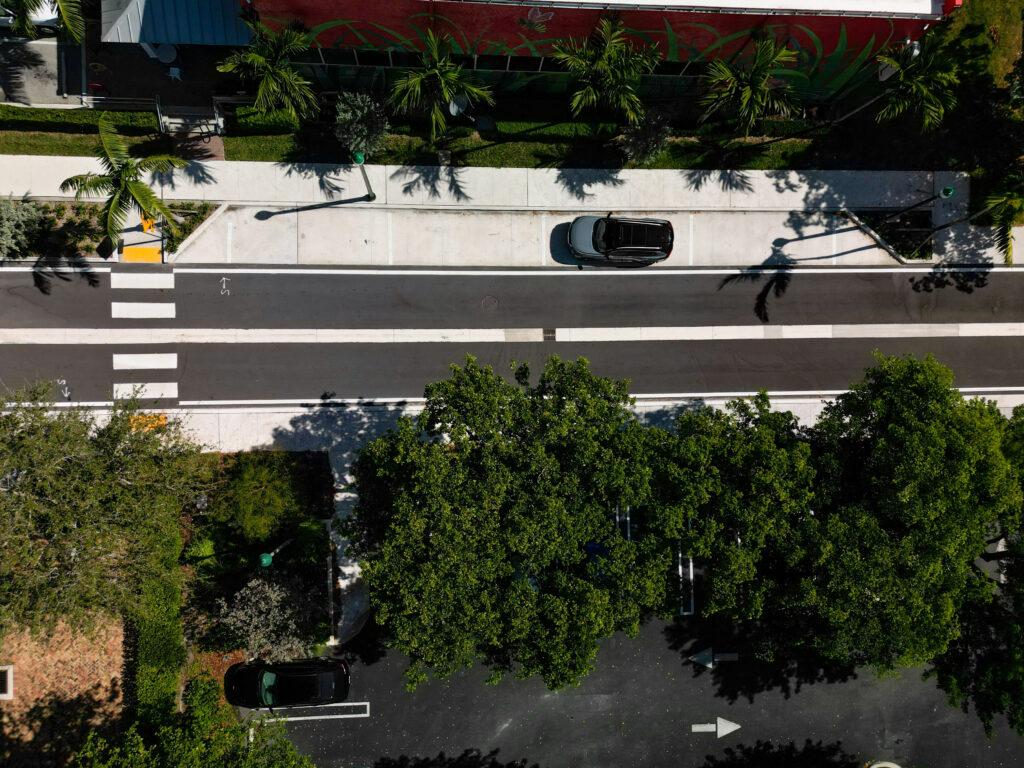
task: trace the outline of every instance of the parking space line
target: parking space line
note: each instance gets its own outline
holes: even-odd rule
[[[318,715],[304,715],[296,717],[291,717],[285,714],[275,713],[275,718],[284,721],[289,722],[319,720],[336,719],[347,719],[370,718],[370,702],[365,702],[345,702],[328,706],[356,708],[357,707],[365,707],[365,712],[358,712]],[[317,707],[317,709],[322,709],[326,707]]]

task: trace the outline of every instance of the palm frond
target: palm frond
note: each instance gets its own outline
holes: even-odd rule
[[[161,215],[165,220],[169,228],[174,232],[178,231],[177,222],[173,213],[163,200],[158,197],[149,186],[140,181],[131,181],[126,184],[126,191],[133,206],[140,212],[154,219],[156,214]]]
[[[102,209],[100,218],[103,224],[105,235],[115,249],[123,233],[131,203],[126,199],[126,194],[117,189],[107,200]]]
[[[109,176],[90,173],[70,177],[64,180],[60,186],[61,192],[74,191],[76,200],[92,196],[102,196],[110,194],[114,189]]]
[[[115,171],[126,163],[129,159],[129,152],[127,144],[122,136],[117,133],[113,126],[109,113],[103,111],[98,121],[99,144],[96,155],[104,164],[109,173]]]
[[[75,42],[81,42],[84,35],[84,18],[81,6],[81,0],[56,0],[58,12],[64,29]]]

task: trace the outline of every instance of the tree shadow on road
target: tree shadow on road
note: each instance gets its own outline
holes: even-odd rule
[[[988,285],[988,277],[991,271],[991,266],[980,265],[976,267],[949,267],[937,265],[928,273],[922,276],[915,276],[908,279],[911,288],[916,292],[930,293],[939,290],[952,287],[964,293],[971,293]]]
[[[499,750],[494,749],[486,753],[476,749],[467,749],[460,754],[451,756],[442,751],[436,756],[423,757],[403,755],[399,757],[382,757],[373,764],[373,768],[539,768],[538,764],[529,762],[525,760],[503,761],[498,758]]]
[[[769,624],[741,623],[725,619],[693,617],[680,617],[664,629],[670,647],[680,653],[682,664],[691,667],[694,679],[710,675],[719,695],[732,703],[742,698],[752,703],[757,694],[778,690],[786,698],[799,693],[803,686],[818,683],[846,682],[857,677],[854,665],[839,663],[825,659],[807,648],[796,647],[792,639],[804,637],[806,631],[789,623],[779,622],[777,627]],[[739,654],[738,661],[718,661],[713,670],[688,659],[708,648],[712,648],[717,653]]]
[[[759,741],[751,746],[744,745],[726,748],[722,757],[708,755],[700,768],[860,768],[864,761],[843,750],[841,742],[825,743],[821,741],[815,742],[807,739],[801,747],[793,742],[782,744],[776,744],[766,741]]]

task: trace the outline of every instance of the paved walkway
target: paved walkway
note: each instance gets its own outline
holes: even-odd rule
[[[829,171],[747,171],[477,168],[286,163],[282,164],[195,159],[190,166],[150,181],[166,200],[213,200],[229,204],[168,259],[176,262],[514,267],[572,264],[564,246],[566,225],[578,213],[616,211],[671,218],[677,234],[676,249],[666,266],[892,265],[892,258],[837,212],[905,207],[926,200],[947,184],[958,190],[952,199],[930,202],[936,224],[957,220],[967,212],[969,185],[966,175],[949,172]],[[59,183],[69,175],[98,170],[97,160],[85,157],[0,156],[0,195],[60,198]],[[936,260],[951,262],[1001,262],[988,229],[961,224],[937,234]],[[367,181],[377,199],[367,201]]]

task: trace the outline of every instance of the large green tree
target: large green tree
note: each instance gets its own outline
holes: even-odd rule
[[[570,97],[570,105],[573,115],[579,116],[583,112],[603,105],[624,116],[629,124],[636,125],[643,121],[646,111],[638,92],[642,76],[653,72],[661,57],[656,45],[636,46],[629,40],[621,20],[605,17],[600,20],[590,38],[578,40],[573,39],[554,45],[552,57],[566,68],[576,81],[577,88]]]
[[[137,158],[130,155],[127,143],[115,130],[108,113],[103,113],[98,121],[99,141],[95,153],[103,169],[103,174],[90,173],[73,176],[63,181],[60,187],[62,192],[73,191],[76,199],[98,196],[107,197],[100,217],[105,236],[104,245],[109,249],[115,248],[124,230],[128,215],[132,210],[152,218],[161,215],[170,229],[177,230],[175,216],[164,201],[158,197],[143,179],[144,173],[163,173],[187,165],[187,161],[170,155],[160,154]]]
[[[750,401],[733,401],[726,411],[706,407],[680,414],[674,433],[665,433],[661,448],[649,461],[657,468],[655,528],[667,538],[680,540],[683,551],[710,564],[702,591],[701,609],[704,616],[721,615],[738,620],[759,620],[767,612],[779,613],[799,592],[799,566],[805,558],[802,544],[806,528],[813,524],[814,471],[811,465],[810,447],[801,436],[797,419],[789,412],[772,411],[767,395],[762,393]]]
[[[734,114],[748,137],[759,120],[769,116],[788,117],[798,108],[789,81],[783,77],[787,65],[796,60],[796,53],[784,44],[771,39],[763,39],[756,42],[752,56],[747,60],[717,59],[709,63],[701,79],[706,91],[699,102],[705,109],[701,119],[706,120],[720,111]]]
[[[1000,448],[1005,422],[993,403],[977,400],[965,401],[953,387],[953,373],[930,356],[923,360],[877,355],[877,364],[867,370],[864,378],[827,407],[811,432],[817,476],[815,508],[819,524],[809,530],[813,575],[805,600],[823,623],[814,643],[826,657],[858,661],[883,670],[920,664],[943,652],[959,634],[961,609],[972,601],[985,600],[991,591],[986,577],[973,565],[993,533],[1018,527],[1022,493],[1013,470]]]
[[[593,376],[585,360],[566,363],[552,357],[533,386],[526,366],[516,369],[514,384],[470,358],[450,378],[426,387],[426,408],[415,423],[408,419],[361,451],[353,467],[358,498],[352,531],[377,617],[412,662],[406,676],[411,688],[426,678],[427,670],[439,678],[479,660],[491,667],[493,681],[509,670],[521,678],[539,674],[552,690],[577,683],[591,670],[598,640],[618,630],[636,634],[641,616],[663,604],[669,557],[659,538],[639,530],[629,537],[615,524],[615,513],[643,504],[649,493],[650,470],[646,461],[645,432],[631,414],[627,384]]]
[[[178,572],[182,506],[194,499],[206,476],[196,447],[183,435],[180,426],[172,420],[165,425],[141,422],[134,403],[118,404],[105,424],[98,423],[90,412],[75,408],[53,409],[42,387],[12,395],[0,404],[0,551],[0,631],[15,625],[44,632],[60,618],[77,627],[88,627],[97,611],[136,617],[141,609],[144,583]]]
[[[220,703],[220,687],[210,677],[200,677],[190,682],[185,691],[183,712],[175,716],[174,721],[162,726],[153,734],[144,724],[133,724],[115,743],[93,732],[72,762],[78,768],[195,768],[208,766],[220,768],[314,768],[312,761],[301,755],[287,738],[282,722],[259,723],[238,722],[230,708]]]

